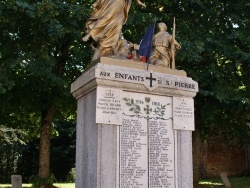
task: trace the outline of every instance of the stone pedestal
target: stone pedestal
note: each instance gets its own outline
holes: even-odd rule
[[[76,163],[76,188],[157,188],[161,187],[172,188],[193,188],[192,154],[192,132],[194,129],[194,109],[193,98],[198,91],[198,84],[190,78],[186,77],[186,72],[150,65],[148,71],[146,64],[129,60],[120,60],[109,58],[101,58],[101,63],[94,65],[84,72],[71,86],[71,91],[78,101],[77,118],[77,140]]]

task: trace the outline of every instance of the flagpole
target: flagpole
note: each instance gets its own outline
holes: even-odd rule
[[[172,35],[171,48],[172,61],[171,65],[172,64],[171,68],[174,69],[175,69],[175,41],[176,29],[175,18],[174,16],[173,27],[173,31]]]
[[[149,62],[151,61],[149,61],[152,49],[151,50],[152,46],[153,40],[154,37],[152,36],[150,48],[150,53],[148,58],[147,59],[147,71],[149,67]],[[153,32],[155,30],[156,18],[154,20],[154,25]]]

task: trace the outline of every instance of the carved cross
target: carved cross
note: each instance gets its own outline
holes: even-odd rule
[[[145,109],[144,107],[144,110],[148,116],[150,113],[151,111],[152,113],[152,107],[151,109],[149,105],[146,105]]]
[[[152,87],[152,82],[157,80],[155,79],[157,78],[153,78],[152,73],[150,73],[150,77],[146,77],[147,80],[150,80],[150,87]]]

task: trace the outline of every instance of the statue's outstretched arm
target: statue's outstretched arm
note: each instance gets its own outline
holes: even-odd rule
[[[175,39],[174,44],[176,49],[181,49],[181,46]]]
[[[175,40],[173,42],[175,49],[181,49],[181,45]],[[169,42],[171,45],[173,38],[171,35],[169,38]]]
[[[144,8],[146,8],[146,5],[139,0],[136,0],[137,3]]]

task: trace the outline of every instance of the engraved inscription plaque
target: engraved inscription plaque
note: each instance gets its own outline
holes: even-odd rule
[[[189,130],[194,131],[195,127],[194,126],[194,104],[193,99],[188,98],[174,97],[173,98],[173,128],[179,130]]]
[[[97,91],[96,110],[96,123],[106,124],[110,124],[121,125],[122,123],[122,90],[115,89],[111,88],[97,87]]]
[[[175,165],[174,138],[174,131],[172,127],[172,98],[170,97],[151,95],[127,92],[123,92],[123,122],[119,129],[120,145],[119,144],[120,150],[120,188],[160,188],[158,187],[167,188],[175,188],[175,170],[174,163]]]

